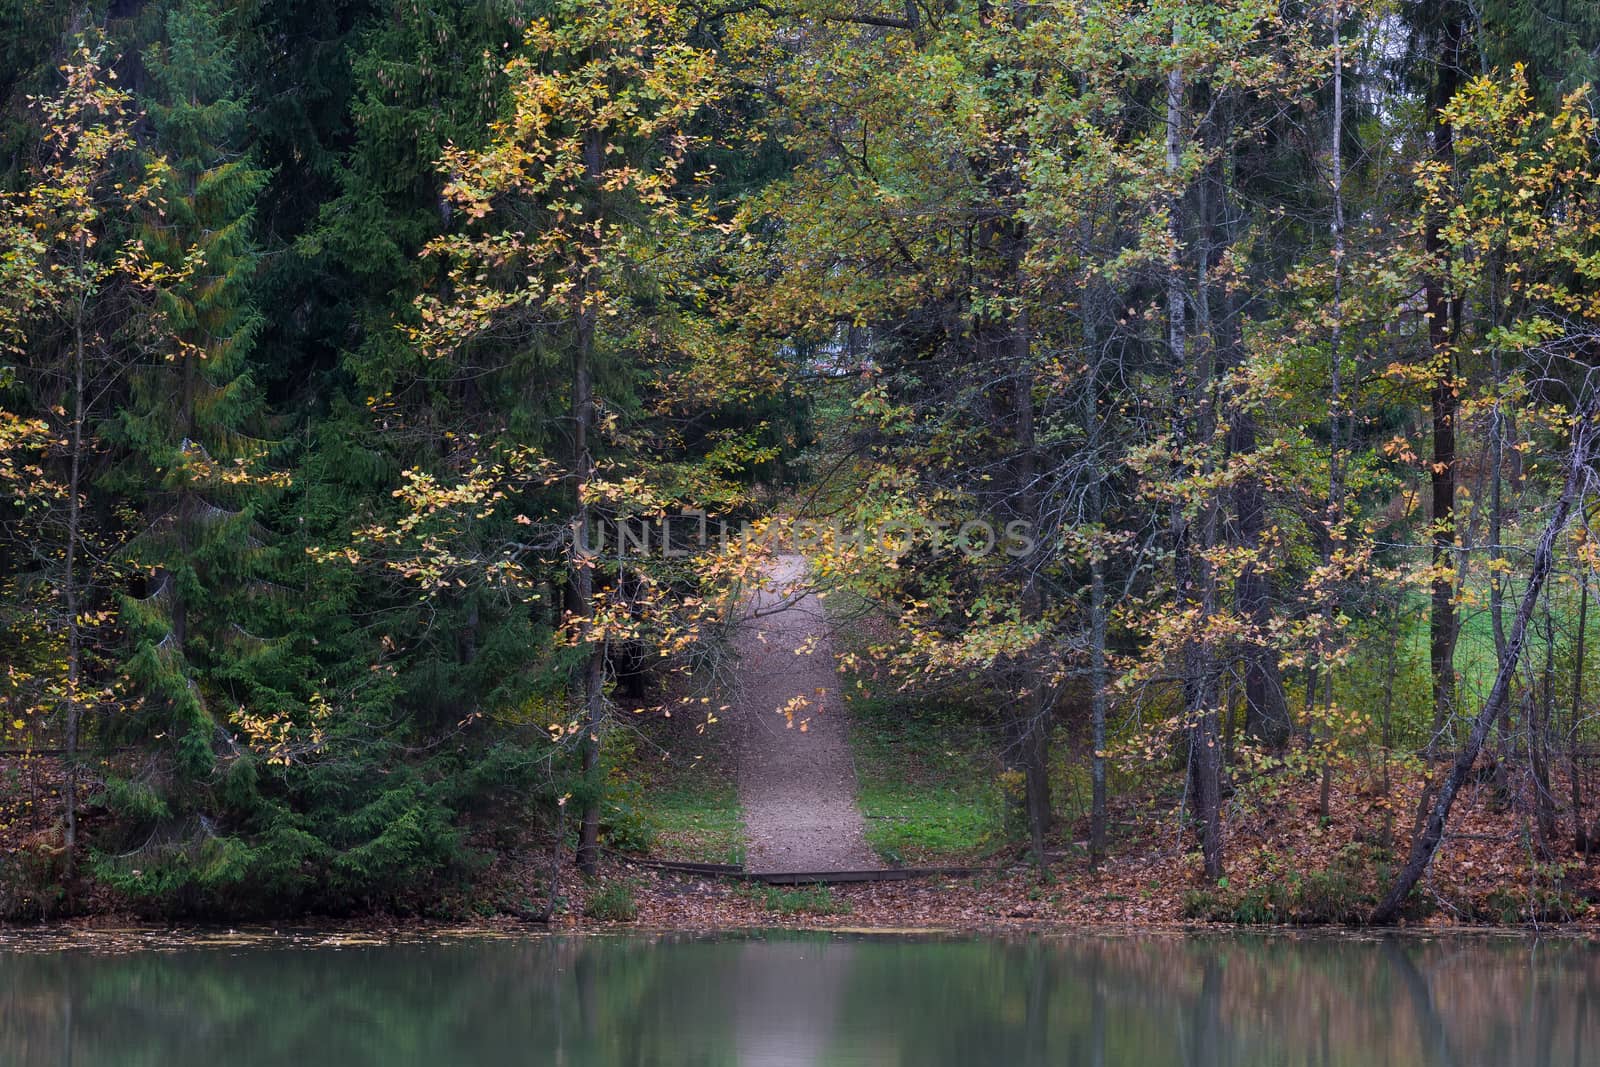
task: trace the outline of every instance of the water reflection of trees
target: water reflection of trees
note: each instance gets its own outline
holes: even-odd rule
[[[674,937],[541,938],[312,950],[253,947],[107,956],[81,953],[0,956],[0,1063],[185,1067],[213,1063],[343,1067],[453,1064],[692,1065],[794,1063],[1147,1065],[1174,1064],[1563,1064],[1583,1062],[1597,1041],[1589,1005],[1600,980],[1600,954],[1582,942],[1493,939],[1355,941],[1331,938],[1173,936],[912,940],[779,935],[719,941]]]
[[[1355,941],[1337,938],[1247,937],[1189,938],[1163,936],[950,943],[930,950],[941,959],[930,965],[928,946],[904,945],[858,956],[847,1003],[869,1017],[845,1020],[845,1028],[871,1026],[873,1016],[896,1028],[897,1064],[973,1062],[1130,1065],[1371,1064],[1563,1064],[1583,1062],[1595,1040],[1588,1006],[1600,981],[1600,954],[1581,942],[1504,939]]]
[[[69,1036],[62,1023],[71,1013],[70,1061],[79,1065],[186,1067],[191,1064],[284,1064],[296,1067],[399,1065],[598,1063],[616,1064],[731,1063],[712,1055],[676,1060],[662,1049],[686,1044],[678,1027],[664,1024],[678,1008],[694,1014],[707,1048],[729,1043],[711,990],[696,1004],[695,961],[632,940],[539,939],[323,950],[200,951],[104,957],[82,953],[4,958],[0,1007],[0,1063],[52,1064],[68,1062]]]

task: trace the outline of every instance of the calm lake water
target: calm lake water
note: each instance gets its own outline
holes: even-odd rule
[[[919,938],[773,933],[714,938],[633,935],[448,938],[385,944],[349,944],[314,935],[268,941],[76,938],[97,947],[62,947],[54,935],[0,935],[0,1065],[156,1067],[549,1065],[682,1067],[870,1064],[941,1067],[1031,1064],[1154,1067],[1161,1065],[1600,1064],[1600,949],[1582,940],[1475,936],[1439,939],[1173,935]]]

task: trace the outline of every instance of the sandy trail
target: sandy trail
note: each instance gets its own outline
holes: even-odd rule
[[[856,779],[849,747],[841,692],[822,605],[809,594],[786,604],[781,591],[803,578],[806,563],[799,555],[777,554],[767,579],[751,601],[755,616],[742,629],[737,640],[739,689],[734,711],[739,792],[745,815],[748,869],[757,872],[801,872],[875,869],[881,866],[864,839],[865,824],[855,802]],[[807,703],[794,709],[792,728],[782,709],[798,696]]]

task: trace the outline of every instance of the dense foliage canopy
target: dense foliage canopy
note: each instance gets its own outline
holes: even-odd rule
[[[1600,285],[1600,136],[1592,78],[1600,34],[1591,5],[1399,0],[892,0],[715,5],[686,0],[114,0],[0,0],[0,649],[5,748],[63,769],[56,816],[0,886],[11,914],[70,907],[89,883],[155,911],[233,913],[427,906],[518,833],[575,838],[586,871],[607,835],[616,712],[687,702],[707,727],[745,590],[775,543],[804,548],[816,582],[873,617],[874,635],[844,666],[910,692],[961,693],[997,739],[1033,854],[1045,860],[1066,784],[1085,777],[1088,857],[1104,857],[1115,775],[1162,778],[1178,791],[1202,878],[1225,877],[1229,798],[1257,776],[1322,775],[1355,759],[1429,782],[1392,845],[1399,882],[1376,916],[1393,917],[1436,848],[1460,785],[1482,762],[1529,813],[1533,849],[1588,840],[1579,762],[1591,735],[1586,655]]]

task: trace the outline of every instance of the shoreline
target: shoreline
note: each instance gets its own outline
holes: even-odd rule
[[[956,927],[905,927],[783,922],[726,927],[666,926],[598,922],[546,925],[513,921],[465,925],[419,921],[378,928],[352,923],[264,926],[232,926],[192,923],[168,926],[149,924],[96,926],[79,923],[0,926],[0,954],[173,952],[194,950],[279,949],[355,949],[405,945],[538,939],[553,937],[631,937],[643,940],[675,939],[733,941],[776,935],[807,934],[850,938],[924,940],[1018,939],[1253,938],[1287,941],[1413,941],[1483,939],[1530,941],[1553,939],[1573,941],[1600,940],[1600,925],[1589,922],[1543,926],[1433,925],[1416,924],[1381,927],[1302,926],[1237,926],[1201,923],[1130,926],[1058,923]]]
[[[642,938],[736,939],[776,933],[921,939],[1132,937],[1255,937],[1304,940],[1366,940],[1462,938],[1544,939],[1600,939],[1600,922],[1587,917],[1564,922],[1514,925],[1421,920],[1382,926],[1335,924],[1234,924],[1187,920],[1101,922],[1007,917],[920,923],[863,921],[856,916],[752,916],[746,921],[722,923],[687,920],[612,921],[567,914],[548,924],[504,914],[467,921],[373,914],[341,917],[307,915],[277,920],[184,920],[162,921],[109,912],[34,923],[0,923],[0,953],[75,951],[175,951],[212,948],[354,948],[456,941],[624,935]]]

